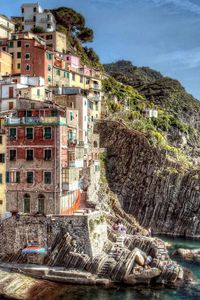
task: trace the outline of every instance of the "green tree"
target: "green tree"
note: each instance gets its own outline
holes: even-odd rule
[[[71,36],[75,38],[79,38],[82,42],[92,42],[93,40],[93,33],[92,29],[86,27],[85,24],[85,19],[81,14],[70,8],[64,7],[59,7],[61,8],[51,10],[56,20],[57,24],[57,26],[64,26]]]

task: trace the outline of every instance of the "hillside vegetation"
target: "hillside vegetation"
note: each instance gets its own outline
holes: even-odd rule
[[[200,121],[200,102],[191,95],[187,93],[180,83],[176,80],[167,77],[163,77],[160,73],[147,67],[141,67],[141,68],[131,65],[133,64],[129,61],[122,60],[115,63],[108,64],[104,65],[105,71],[110,75],[123,84],[130,85],[137,89],[147,100],[152,102],[156,105],[160,106],[175,116],[183,121],[194,125],[195,121]]]
[[[106,71],[113,77],[107,77],[103,82],[104,91],[106,95],[107,118],[115,119],[123,121],[127,126],[143,133],[148,139],[150,144],[166,150],[168,155],[173,159],[177,159],[189,166],[191,161],[196,157],[198,161],[200,140],[199,135],[199,131],[195,128],[195,124],[198,120],[200,112],[200,103],[187,93],[178,81],[168,78],[163,77],[159,72],[146,68],[138,68],[134,66],[129,62],[125,61],[118,62],[104,66]],[[145,109],[153,109],[158,111],[158,117],[148,118],[144,114]]]

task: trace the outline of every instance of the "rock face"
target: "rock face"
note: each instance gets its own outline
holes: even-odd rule
[[[194,169],[188,170],[184,170],[180,164],[167,158],[166,151],[153,148],[149,144],[145,136],[138,132],[120,126],[117,122],[107,121],[101,121],[96,124],[96,129],[100,134],[101,147],[106,148],[106,176],[108,180],[110,189],[117,195],[123,209],[128,213],[132,214],[141,225],[145,227],[151,226],[154,233],[177,235],[196,237],[200,237],[200,170]]]

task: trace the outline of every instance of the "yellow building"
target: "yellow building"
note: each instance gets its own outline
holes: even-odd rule
[[[99,119],[101,115],[101,105],[100,100],[101,102],[102,92],[101,93],[102,86],[101,79],[98,77],[93,73],[90,75],[94,75],[95,77],[83,75],[83,74],[79,72],[75,72],[74,70],[70,70],[69,73],[69,87],[78,87],[86,91],[87,91],[88,99],[94,104],[91,104],[92,110],[92,117],[95,119]]]
[[[6,137],[4,125],[4,119],[1,118],[0,121],[0,218],[2,217],[6,210]]]
[[[51,48],[55,51],[63,53],[64,52],[67,50],[67,44],[66,35],[63,33],[56,31],[52,32],[40,33],[36,34],[41,37],[46,41],[46,45]]]
[[[9,54],[9,53],[2,51],[0,51],[0,75],[7,75],[12,73],[12,55]]]
[[[49,100],[49,95],[48,90],[44,87],[46,86],[40,86],[36,87],[31,87],[19,88],[18,90],[18,94],[20,98],[24,98],[29,99],[40,101]]]

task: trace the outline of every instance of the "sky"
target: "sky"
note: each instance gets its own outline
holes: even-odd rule
[[[93,28],[95,36],[94,41],[91,45],[99,55],[102,63],[108,63],[116,61],[120,59],[126,59],[132,61],[135,66],[148,66],[159,71],[164,75],[177,79],[181,82],[188,92],[200,100],[200,0],[39,0],[40,4],[45,8],[55,8],[61,6],[71,7],[84,15],[86,19],[87,26]],[[0,13],[10,16],[15,15],[21,15],[20,8],[22,3],[35,2],[27,0],[23,1],[19,0],[11,1],[0,0]]]

